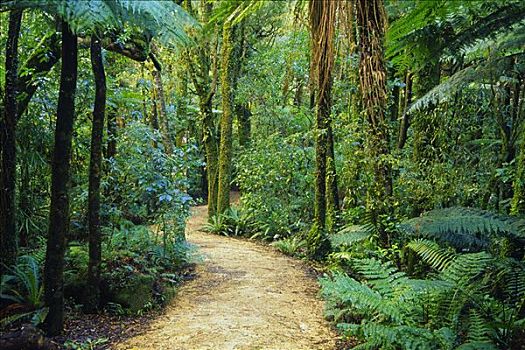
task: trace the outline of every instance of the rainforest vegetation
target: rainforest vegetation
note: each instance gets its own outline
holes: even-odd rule
[[[201,260],[198,247],[185,234],[192,207],[207,205],[207,223],[199,229],[218,240],[220,235],[261,242],[316,269],[320,296],[325,302],[325,319],[335,328],[340,349],[525,349],[525,3],[521,0],[306,0],[274,1],[252,0],[0,0],[0,349],[87,349],[110,348],[110,338],[77,339],[68,333],[74,321],[96,316],[99,324],[108,316],[135,320],[163,309]],[[241,194],[239,200],[231,200],[232,192]]]

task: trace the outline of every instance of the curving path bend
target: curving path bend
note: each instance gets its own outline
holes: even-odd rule
[[[204,256],[204,262],[197,267],[197,278],[184,284],[164,313],[152,322],[144,333],[115,346],[119,350],[155,349],[162,350],[198,350],[202,349],[225,350],[235,349],[298,350],[334,349],[336,336],[322,316],[323,302],[317,298],[318,287],[315,278],[308,275],[304,265],[269,248],[252,242],[203,233],[198,230],[206,221],[207,207],[195,207],[187,226],[187,239],[198,246],[200,254]]]

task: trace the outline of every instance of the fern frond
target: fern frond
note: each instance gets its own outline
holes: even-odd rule
[[[354,349],[442,349],[453,349],[453,343],[451,337],[444,337],[439,333],[444,333],[444,330],[434,331],[424,328],[412,326],[398,325],[385,325],[374,322],[369,322],[361,324],[340,324],[337,326],[349,335],[357,335],[363,337],[366,341],[365,343],[353,348]]]
[[[331,235],[329,238],[333,247],[350,247],[357,243],[361,242],[371,237],[373,233],[373,226],[369,225],[353,225],[345,227],[336,234]]]
[[[519,221],[513,218],[498,215],[480,209],[459,207],[439,209],[430,211],[419,217],[408,220],[399,225],[400,229],[408,236],[416,236],[432,238],[444,243],[447,243],[459,249],[481,249],[489,246],[493,238],[500,237],[509,237],[513,239],[523,239],[525,235],[524,229]]]
[[[435,269],[439,271],[442,271],[449,266],[449,264],[454,260],[455,254],[449,251],[442,248],[436,243],[432,241],[420,239],[411,242],[406,246],[411,249],[421,257],[423,261],[427,263]]]
[[[455,257],[442,271],[440,275],[443,279],[458,284],[464,284],[473,280],[481,276],[494,261],[493,257],[489,254],[485,252],[481,252],[477,253],[461,254]]]
[[[348,276],[343,273],[334,273],[332,277],[321,278],[319,282],[322,288],[321,292],[323,296],[328,302],[328,308],[337,308],[338,305],[345,305],[352,306],[349,310],[353,310],[353,315],[368,315],[375,314],[387,319],[397,322],[402,322],[405,316],[404,309],[399,305],[389,302],[380,293]]]
[[[398,285],[405,284],[408,279],[403,272],[399,272],[396,268],[392,266],[392,263],[383,263],[375,259],[354,259],[351,264],[354,269],[361,275],[363,276],[364,280],[383,295],[390,296]]]
[[[467,339],[468,343],[483,343],[494,346],[494,345],[490,339],[494,336],[493,331],[489,325],[487,320],[482,317],[477,310],[471,309],[469,312],[468,322]]]

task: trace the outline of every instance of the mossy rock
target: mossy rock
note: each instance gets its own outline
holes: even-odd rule
[[[111,302],[117,303],[121,305],[132,313],[136,313],[145,308],[149,304],[154,303],[153,294],[153,288],[155,280],[153,276],[143,274],[133,275],[130,281],[126,286],[120,288],[112,293]]]

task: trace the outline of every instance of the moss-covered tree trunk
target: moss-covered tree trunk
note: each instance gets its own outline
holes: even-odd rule
[[[368,128],[367,149],[369,156],[369,172],[372,177],[372,182],[369,186],[367,195],[368,199],[367,206],[380,232],[382,244],[388,245],[388,237],[379,220],[381,215],[390,213],[391,209],[389,199],[392,194],[391,166],[388,160],[389,150],[389,137],[387,123],[385,118],[388,93],[386,83],[386,72],[384,60],[383,44],[386,26],[386,15],[383,0],[356,0],[356,14],[359,32],[360,52],[359,74],[362,102],[366,116]]]
[[[517,166],[516,174],[513,181],[513,197],[511,205],[511,215],[525,215],[525,132],[522,132],[520,151],[518,159]]]
[[[234,50],[234,46],[235,26],[231,25],[233,16],[225,22],[223,29],[221,72],[222,114],[220,122],[220,140],[219,153],[218,176],[218,185],[217,214],[223,214],[230,206],[230,184],[232,148],[233,97],[233,75],[234,63],[232,59]]]
[[[154,69],[152,73],[153,73],[155,83],[156,97],[158,98],[159,106],[159,119],[160,131],[163,142],[164,147],[166,154],[170,155],[173,154],[173,143],[170,135],[170,131],[166,107],[166,102],[162,80],[161,73],[158,69]]]
[[[16,125],[18,113],[17,106],[18,49],[18,43],[22,18],[22,10],[12,10],[9,16],[8,36],[6,45],[5,78],[5,91],[3,111],[0,121],[0,158],[1,160],[0,177],[0,277],[4,266],[14,264],[17,254],[16,205],[16,198],[15,194],[16,186]]]
[[[200,107],[202,115],[203,131],[203,140],[206,156],[206,166],[208,190],[208,214],[210,218],[217,214],[218,192],[218,173],[219,146],[217,141],[217,137],[215,129],[215,117],[212,108],[211,100],[206,100],[204,105]]]
[[[102,55],[102,50],[100,41],[95,36],[91,40],[91,60],[95,83],[95,95],[91,139],[91,149],[89,169],[88,210],[89,246],[88,281],[84,303],[84,309],[88,312],[92,312],[98,309],[100,301],[100,278],[101,256],[101,243],[100,206],[100,192],[102,157],[102,148],[106,98],[106,81]]]
[[[307,237],[309,254],[312,258],[323,258],[329,250],[330,245],[326,235],[327,197],[331,197],[331,190],[327,190],[327,183],[334,185],[333,181],[327,181],[328,165],[332,170],[335,181],[335,164],[332,157],[330,141],[333,136],[330,124],[332,75],[334,59],[334,45],[335,25],[338,1],[332,1],[312,0],[309,5],[312,52],[311,75],[313,77],[315,97],[310,99],[314,105],[316,117],[316,138],[315,142],[316,158],[315,182],[314,219],[313,226]]]
[[[44,274],[44,299],[49,311],[45,321],[45,325],[48,335],[56,335],[62,332],[64,317],[64,302],[63,285],[64,257],[66,246],[66,240],[69,230],[69,193],[70,169],[73,129],[75,114],[75,99],[77,76],[77,38],[71,31],[68,25],[64,22],[62,26],[62,62],[55,134],[55,140],[52,161],[50,214]]]
[[[327,130],[328,145],[327,164],[326,189],[327,206],[326,227],[326,232],[333,232],[337,226],[337,218],[340,207],[339,206],[339,198],[337,180],[336,163],[335,159],[334,138],[333,131],[330,123]]]

